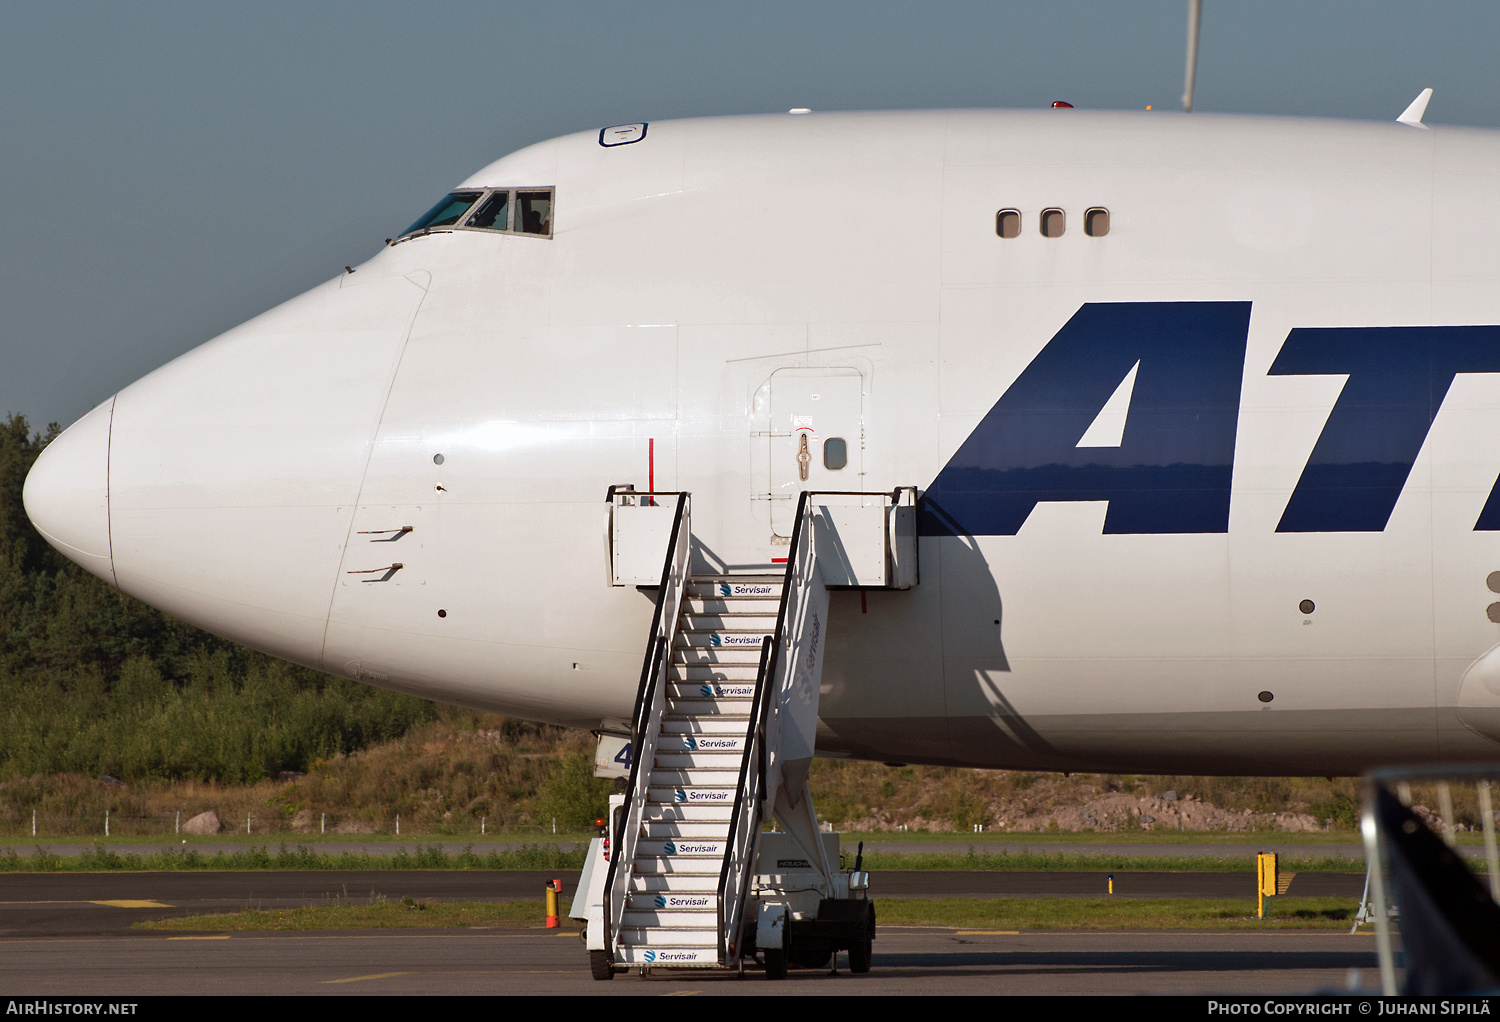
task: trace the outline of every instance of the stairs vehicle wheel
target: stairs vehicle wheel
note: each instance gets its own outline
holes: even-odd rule
[[[784,948],[768,948],[763,950],[766,978],[772,980],[784,980],[787,975],[787,954]]]
[[[608,951],[600,950],[589,951],[591,975],[594,980],[611,980],[614,976],[614,972]]]
[[[848,949],[849,968],[852,973],[859,974],[869,973],[871,967],[872,949],[872,938],[866,936],[862,941]]]

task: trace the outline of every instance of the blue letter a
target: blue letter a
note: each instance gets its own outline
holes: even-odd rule
[[[1109,501],[1104,534],[1221,533],[1227,531],[1236,429],[1250,310],[1249,302],[1085,304],[1063,327],[980,422],[924,494],[921,532],[928,535],[1014,535],[1037,503],[1048,501]],[[1140,363],[1119,447],[1078,447],[1080,440],[1132,367]]]

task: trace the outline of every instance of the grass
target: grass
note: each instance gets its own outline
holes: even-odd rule
[[[1136,829],[1116,831],[1038,831],[1024,832],[989,830],[982,832],[943,832],[841,831],[841,841],[850,847],[861,840],[867,844],[918,843],[941,845],[1007,844],[1026,845],[1063,843],[1085,845],[1093,844],[1192,845],[1211,844],[1260,846],[1269,844],[1356,845],[1361,842],[1360,833],[1348,830],[1325,832],[1256,831],[1148,831]],[[1460,844],[1482,844],[1482,835],[1457,834]]]
[[[1254,899],[1121,899],[1041,898],[1013,899],[876,899],[877,919],[885,926],[925,926],[1001,930],[1226,930],[1347,929],[1358,906],[1354,899],[1281,897],[1265,920],[1256,920]],[[545,910],[539,902],[423,902],[404,897],[399,902],[380,899],[369,905],[336,904],[288,909],[249,909],[234,913],[176,917],[138,922],[135,928],[174,932],[214,932],[394,928],[541,927]],[[572,935],[577,925],[569,919],[560,932]]]
[[[865,853],[862,868],[873,873],[897,870],[1086,871],[1255,872],[1256,858],[1249,852],[1233,856],[1192,856],[1150,855],[1132,856],[1113,854],[1058,852],[1002,852],[994,855],[970,853]],[[1354,872],[1363,870],[1363,859],[1352,859],[1335,856],[1280,856],[1278,866],[1284,872]],[[853,862],[847,846],[845,852],[846,866]]]
[[[208,855],[193,849],[147,853],[118,853],[97,845],[73,856],[61,856],[38,847],[36,854],[22,857],[13,848],[0,851],[0,872],[188,871],[193,870],[472,870],[581,869],[586,851],[563,851],[552,845],[533,845],[514,850],[477,853],[468,848],[458,853],[447,853],[440,847],[415,845],[410,853],[403,846],[390,856],[351,852],[329,853],[302,846],[291,848],[283,845],[273,852],[267,846]]]
[[[401,835],[385,832],[358,834],[290,834],[298,846],[335,846],[353,844],[407,845],[416,846],[464,843],[469,844],[535,844],[588,843],[596,834],[592,831],[560,831],[555,835],[549,832],[521,831],[490,832],[482,837],[476,834],[455,835],[436,832],[410,833],[404,829]],[[163,834],[133,834],[104,838],[101,834],[78,835],[0,835],[0,849],[11,848],[45,847],[50,843],[71,845],[149,846],[176,845],[185,840],[183,835],[168,832]],[[230,832],[213,835],[187,836],[183,847],[191,849],[197,846],[242,846],[248,843],[284,843],[288,835],[283,833],[271,836]]]
[[[0,872],[190,871],[195,870],[464,870],[581,869],[587,848],[565,851],[554,845],[530,845],[503,851],[476,852],[469,846],[453,854],[436,845],[401,845],[391,854],[322,850],[305,845],[225,850],[209,854],[196,848],[138,853],[113,851],[98,843],[74,855],[60,855],[38,846],[32,855],[20,855],[14,847],[0,849]],[[978,854],[970,850],[966,853],[866,853],[862,868],[872,872],[903,870],[1013,871],[1099,871],[1252,872],[1256,866],[1253,855],[1218,856],[1125,855],[1078,852],[1009,852]],[[1356,872],[1362,860],[1330,856],[1283,856],[1279,863],[1283,872]],[[1471,861],[1471,868],[1483,871],[1483,861]],[[845,865],[852,865],[852,857],[846,847]]]
[[[1060,929],[1101,930],[1348,929],[1358,907],[1356,899],[1283,897],[1276,899],[1267,919],[1257,920],[1254,899],[1122,899],[1118,898],[936,899],[876,899],[877,919],[881,925],[913,925],[981,929],[1014,930]]]
[[[20,856],[14,847],[0,849],[0,872],[190,871],[195,870],[462,870],[581,869],[587,849],[563,850],[554,845],[531,845],[508,851],[475,852],[471,846],[453,854],[436,845],[401,845],[391,854],[325,851],[305,845],[226,850],[208,854],[195,848],[141,853],[112,851],[100,842],[75,855],[59,855],[39,846],[33,855]],[[1253,872],[1254,856],[1128,856],[1119,854],[1002,852],[998,854],[979,854],[969,853],[868,853],[862,867],[871,872],[904,870],[1047,871],[1100,871]],[[1282,856],[1279,866],[1283,871],[1348,872],[1357,870],[1361,861],[1332,856]],[[846,848],[846,866],[853,862]],[[1470,865],[1482,870],[1482,861]]]
[[[491,927],[516,928],[541,927],[545,920],[545,909],[539,902],[527,901],[489,903],[471,902],[427,902],[404,898],[398,901],[379,899],[368,905],[340,904],[282,909],[247,909],[241,912],[198,916],[183,916],[137,922],[134,926],[140,929],[177,932],[421,928],[458,928]],[[563,931],[575,936],[578,925],[570,920]]]

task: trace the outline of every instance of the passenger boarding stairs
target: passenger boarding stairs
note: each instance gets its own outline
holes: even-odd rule
[[[774,576],[753,578],[704,575],[690,577],[671,652],[667,689],[655,754],[643,784],[647,793],[620,933],[617,961],[627,964],[720,964],[720,884],[746,749],[763,639],[774,632],[783,579]]]
[[[691,574],[690,494],[640,494],[612,489],[607,546],[612,585],[639,584],[648,568],[630,561],[632,549],[664,552],[656,607],[631,730],[633,753],[627,795],[610,828],[613,846],[604,883],[602,931],[589,938],[594,976],[605,979],[620,968],[734,967],[768,941],[765,922],[758,937],[749,910],[762,821],[774,814],[810,861],[824,897],[835,897],[837,863],[829,863],[805,781],[812,756],[830,584],[903,589],[915,582],[914,494],[802,494],[784,574]],[[879,555],[862,555],[848,540],[854,531],[873,532]]]

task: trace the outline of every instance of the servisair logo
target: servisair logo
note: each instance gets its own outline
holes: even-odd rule
[[[698,749],[699,745],[697,741],[693,736],[690,735],[683,738],[683,744],[686,749],[690,751]]]
[[[678,849],[674,843],[669,841],[663,844],[663,853],[668,856],[677,854]]]
[[[657,953],[652,950],[647,950],[644,954],[644,960],[648,963],[654,962],[657,958]]]
[[[689,791],[679,788],[673,792],[674,801],[679,803],[698,802],[721,802],[730,800],[731,793],[721,790],[696,790]]]
[[[772,594],[773,590],[772,585],[739,583],[735,584],[721,583],[719,588],[720,595],[724,597],[737,596],[767,596]]]
[[[703,698],[745,698],[753,695],[753,686],[748,685],[726,686],[714,684],[705,684],[700,687],[700,693]]]
[[[706,896],[684,896],[676,895],[669,897],[665,895],[659,895],[653,900],[657,909],[664,909],[669,907],[676,908],[699,908],[708,906],[710,902]]]
[[[710,646],[715,647],[760,647],[763,637],[755,635],[723,634],[713,633],[709,636]]]

